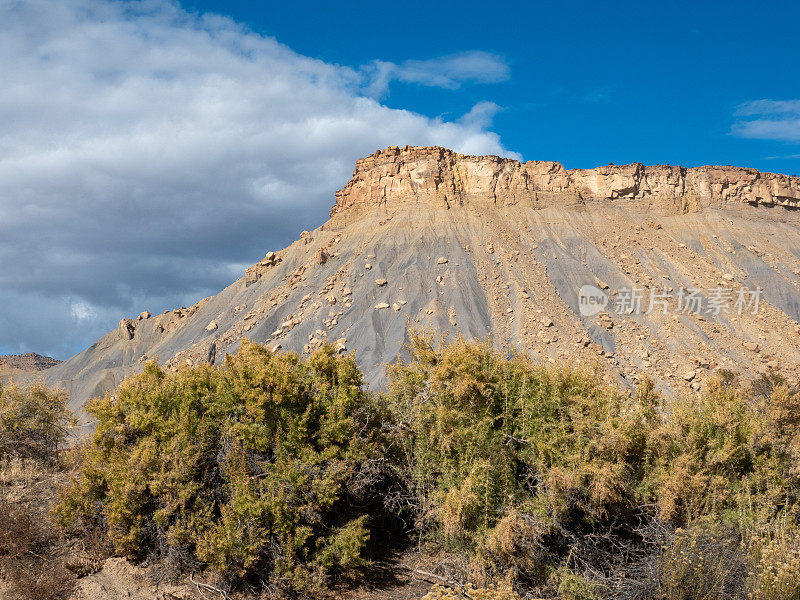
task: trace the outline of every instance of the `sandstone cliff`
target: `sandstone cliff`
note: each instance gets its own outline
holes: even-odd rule
[[[737,204],[778,205],[794,208],[800,207],[800,178],[735,167],[706,166],[693,168],[666,165],[646,166],[639,163],[619,166],[611,165],[590,169],[567,170],[558,162],[538,161],[519,162],[494,156],[466,156],[438,147],[407,147],[382,149],[357,162],[352,180],[338,193],[331,215],[353,207],[377,206],[390,202],[425,202],[445,206],[489,203],[497,205],[523,204],[534,208],[554,204],[566,205],[597,200],[632,200],[645,201],[662,209],[686,212]]]

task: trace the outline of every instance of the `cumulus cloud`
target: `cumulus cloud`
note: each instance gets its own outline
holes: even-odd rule
[[[324,222],[335,190],[346,182],[356,159],[386,145],[443,145],[465,153],[509,155],[497,135],[487,130],[491,118],[474,116],[462,122],[449,122],[383,106],[375,96],[375,70],[334,65],[298,54],[272,38],[260,36],[228,19],[212,15],[191,15],[168,1],[112,2],[97,0],[0,0],[0,55],[15,59],[0,61],[0,269],[0,351],[37,351],[65,357],[94,340],[124,316],[179,306],[215,292],[240,275],[243,267],[295,239],[299,231]],[[492,82],[509,76],[502,60],[483,53],[467,53],[428,61],[411,61],[392,66],[382,85],[391,80],[453,88],[468,82]]]
[[[736,108],[734,115],[737,119],[732,128],[732,134],[745,138],[762,139],[794,143],[800,142],[800,100],[775,100],[763,99],[745,103]]]

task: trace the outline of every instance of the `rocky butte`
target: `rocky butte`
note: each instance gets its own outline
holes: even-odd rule
[[[91,396],[108,391],[153,356],[169,367],[219,361],[246,337],[281,351],[309,352],[328,340],[342,352],[354,351],[370,385],[383,384],[385,366],[402,354],[409,327],[434,329],[447,336],[489,337],[497,347],[548,362],[563,361],[594,364],[609,378],[631,387],[644,376],[652,377],[668,392],[699,390],[708,374],[723,367],[749,376],[776,368],[795,380],[800,372],[800,212],[800,179],[746,168],[625,165],[567,170],[557,162],[522,162],[490,156],[466,156],[438,147],[390,147],[358,161],[352,179],[338,192],[328,221],[284,249],[273,250],[218,295],[165,313],[127,319],[84,352],[44,372],[48,382],[66,385],[77,408]],[[706,306],[724,290],[729,295],[718,311],[681,310],[677,295],[694,288]],[[583,285],[601,290],[609,303],[593,314],[582,312],[578,292]],[[652,308],[644,292],[641,307],[625,306],[621,297],[636,289],[657,291],[669,300]],[[734,310],[738,296],[751,298],[758,290],[759,309]]]
[[[720,208],[738,203],[796,208],[800,205],[800,181],[796,177],[760,172],[754,169],[710,166],[693,168],[665,165],[647,166],[637,163],[622,166],[610,165],[593,169],[566,169],[558,162],[536,161],[521,162],[492,156],[465,156],[440,147],[389,147],[357,162],[352,180],[338,193],[330,216],[352,207],[380,206],[387,203],[422,202],[443,206],[489,203],[495,205],[523,204],[532,208],[542,208],[549,205],[583,203],[600,200],[639,200],[646,206],[681,212],[695,211],[712,206]]]

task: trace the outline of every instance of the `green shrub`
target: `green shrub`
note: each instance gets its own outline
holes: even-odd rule
[[[589,580],[565,567],[561,567],[553,573],[553,578],[557,586],[558,595],[560,600],[599,600],[600,596],[600,586],[595,582]]]
[[[304,360],[293,354],[273,354],[261,346],[244,343],[237,354],[227,357],[223,368],[200,366],[169,374],[150,361],[141,374],[129,377],[112,396],[92,401],[86,410],[99,420],[79,477],[64,495],[57,511],[61,524],[102,515],[118,553],[135,557],[159,547],[208,565],[229,579],[269,576],[273,583],[296,589],[321,589],[332,576],[348,574],[363,563],[363,550],[369,536],[369,514],[381,486],[381,414],[362,386],[361,376],[351,356],[338,356],[327,346]]]
[[[521,355],[505,360],[486,343],[472,343],[459,340],[436,348],[433,337],[422,334],[411,337],[410,360],[390,368],[389,402],[403,424],[401,439],[411,484],[418,498],[417,525],[452,548],[482,553],[500,571],[518,570],[525,576],[544,576],[540,558],[550,560],[559,543],[571,541],[563,535],[612,518],[630,519],[638,503],[650,455],[649,436],[659,424],[657,409],[658,399],[650,385],[643,386],[636,400],[602,383],[597,374],[569,369],[551,369],[534,364]],[[552,539],[557,533],[562,539],[557,543]]]
[[[408,360],[391,367],[388,400],[399,420],[398,443],[415,503],[418,530],[469,557],[471,579],[482,585],[492,581],[513,581],[568,596],[650,595],[655,579],[661,582],[663,598],[737,597],[744,593],[747,571],[756,593],[770,599],[768,588],[789,589],[794,583],[789,574],[796,538],[760,543],[752,534],[784,518],[800,531],[800,394],[775,376],[742,386],[728,373],[707,379],[703,393],[663,402],[650,382],[644,382],[633,396],[606,384],[593,372],[538,366],[522,356],[502,357],[486,343],[458,341],[440,345],[432,335],[422,333],[411,336]],[[570,566],[581,565],[580,572],[606,573],[599,582],[583,581]],[[699,561],[692,551],[701,545],[712,563]],[[625,570],[642,579],[638,583],[625,576]],[[780,554],[779,564],[767,564]]]
[[[5,387],[0,382],[0,458],[16,457],[32,459],[45,462],[52,462],[56,457],[58,448],[65,440],[72,417],[68,407],[68,398],[66,392],[48,388],[40,384],[33,384],[26,388],[13,385]]]
[[[700,398],[679,398],[673,404],[673,409],[659,435],[661,441],[659,463],[650,476],[656,485],[659,510],[662,518],[680,525],[707,515],[720,515],[731,521],[745,520],[742,526],[762,524],[772,520],[778,513],[787,511],[796,517],[800,508],[800,395],[784,384],[772,386],[768,396],[754,394],[751,389],[726,383],[721,379],[710,378]]]

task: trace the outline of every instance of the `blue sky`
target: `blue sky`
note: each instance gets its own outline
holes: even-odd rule
[[[732,164],[794,174],[800,173],[800,133],[796,121],[789,140],[753,128],[747,135],[765,135],[767,139],[733,134],[742,119],[736,117],[737,106],[760,99],[785,100],[800,98],[800,47],[795,42],[800,21],[800,3],[794,2],[522,2],[407,2],[303,3],[302,12],[291,2],[256,3],[238,0],[185,2],[186,8],[224,13],[300,52],[332,63],[359,66],[377,58],[389,61],[424,60],[461,51],[478,50],[498,55],[509,65],[509,78],[499,83],[466,85],[457,90],[394,84],[385,104],[429,115],[455,119],[481,100],[501,105],[492,129],[500,134],[505,146],[529,159],[558,160],[570,168],[586,168],[609,163]]]
[[[791,174],[800,173],[800,50],[795,42],[800,6],[787,2],[669,3],[393,2],[262,2],[189,0],[0,0],[0,277],[0,354],[33,351],[65,358],[86,347],[126,317],[188,305],[225,287],[268,251],[280,249],[326,220],[335,190],[346,184],[356,159],[388,145],[442,145],[464,153],[559,161],[569,168],[615,163],[732,164]]]

